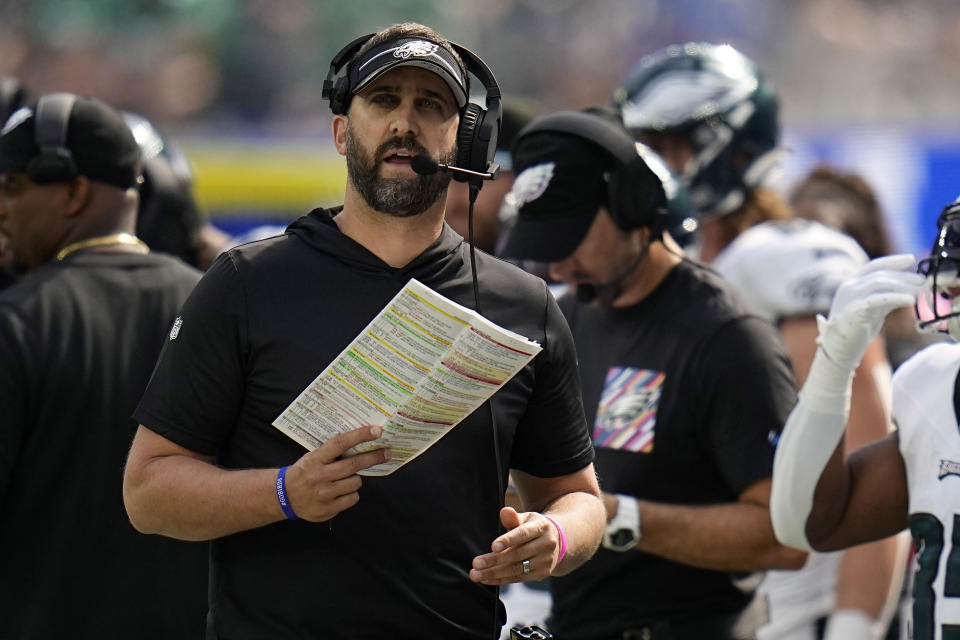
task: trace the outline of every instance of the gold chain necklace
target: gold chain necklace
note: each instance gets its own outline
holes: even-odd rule
[[[93,247],[117,245],[130,245],[139,247],[142,253],[149,253],[149,247],[141,240],[134,235],[124,232],[115,234],[90,238],[72,243],[61,249],[56,255],[56,260],[61,261],[73,252]]]

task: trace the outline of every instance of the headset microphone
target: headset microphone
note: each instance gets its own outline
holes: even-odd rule
[[[466,181],[472,178],[479,178],[482,180],[493,180],[498,176],[500,168],[498,164],[489,164],[490,172],[478,172],[447,164],[437,162],[425,154],[418,154],[411,159],[411,167],[417,174],[424,175],[430,175],[434,174],[440,170],[444,170],[461,177]]]

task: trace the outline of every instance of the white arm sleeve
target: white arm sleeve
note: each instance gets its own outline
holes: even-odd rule
[[[775,454],[770,509],[773,527],[777,539],[784,545],[808,551],[813,550],[806,536],[806,523],[812,509],[814,492],[828,461],[844,435],[849,409],[853,369],[836,365],[818,348],[805,385],[799,394],[798,401],[787,420]]]
[[[813,506],[814,492],[825,467],[843,437],[849,412],[852,377],[870,341],[879,331],[884,318],[893,308],[912,305],[924,277],[912,272],[916,265],[914,258],[908,255],[894,255],[875,259],[841,284],[832,300],[829,320],[818,315],[818,348],[796,406],[788,417],[775,455],[771,501],[771,517],[776,538],[783,544],[808,551],[812,549],[806,535],[806,524]]]

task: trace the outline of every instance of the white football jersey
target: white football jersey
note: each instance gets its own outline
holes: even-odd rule
[[[803,219],[786,221],[772,221],[759,224],[742,233],[716,257],[711,266],[727,279],[747,294],[757,308],[771,321],[788,316],[827,313],[838,285],[868,261],[868,257],[859,245],[850,237],[819,223]]]
[[[910,528],[916,548],[916,570],[913,580],[912,640],[955,640],[960,638],[960,429],[954,407],[954,391],[960,364],[960,343],[937,343],[922,350],[898,368],[894,376],[893,411],[899,434],[899,443],[907,474]]]

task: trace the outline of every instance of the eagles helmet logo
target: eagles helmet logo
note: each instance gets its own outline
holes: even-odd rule
[[[535,165],[527,168],[517,175],[511,190],[508,195],[511,200],[518,208],[527,203],[534,201],[542,195],[548,187],[553,176],[556,164],[551,162]]]
[[[439,47],[437,44],[422,40],[418,40],[403,44],[395,49],[393,53],[394,57],[406,59],[412,56],[419,57],[423,57],[431,55],[436,52]]]

